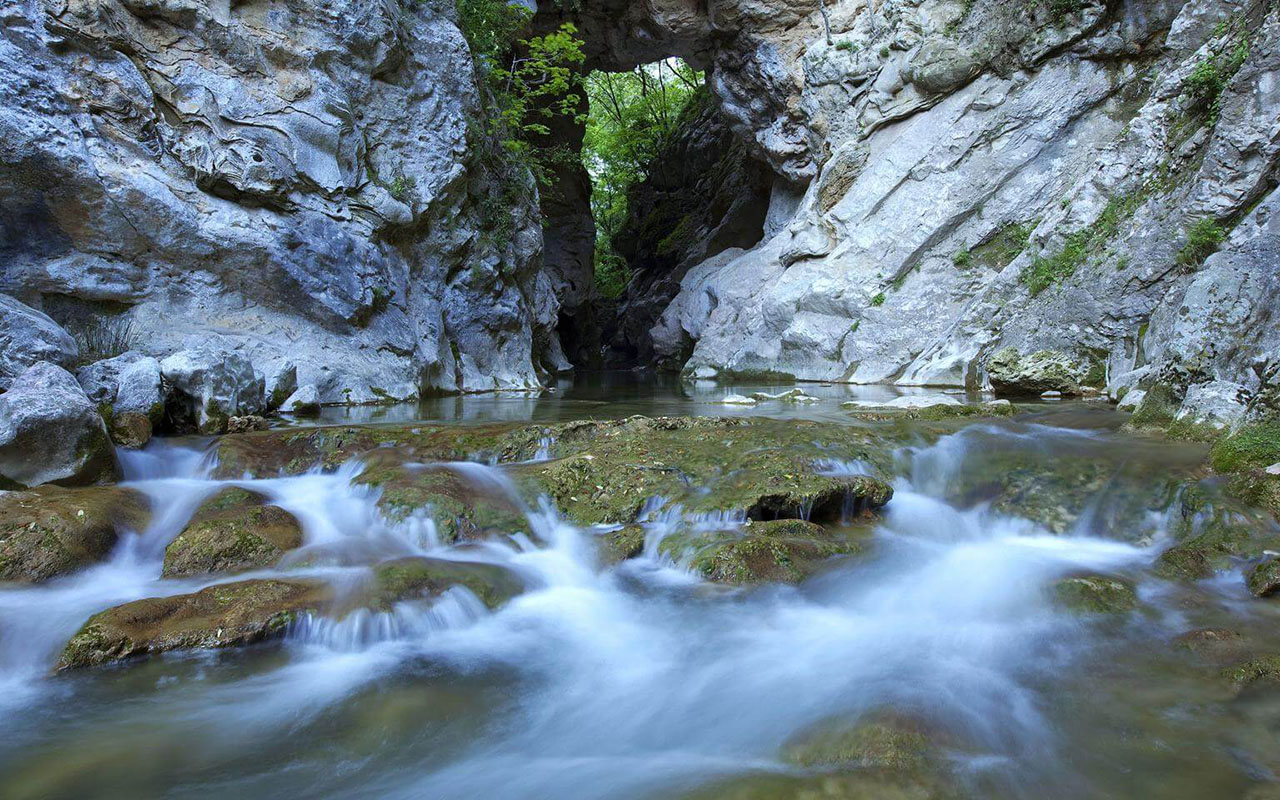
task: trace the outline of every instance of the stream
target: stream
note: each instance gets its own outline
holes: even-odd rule
[[[607,529],[575,527],[547,502],[521,499],[497,466],[469,463],[453,468],[523,507],[528,531],[505,540],[458,546],[442,545],[429,512],[388,523],[378,511],[376,489],[353,483],[362,461],[294,477],[215,480],[203,441],[162,441],[122,456],[127,482],[151,499],[152,523],[124,539],[107,562],[43,585],[0,589],[0,790],[5,798],[395,798],[1239,797],[1280,770],[1280,697],[1263,692],[1237,698],[1172,643],[1192,628],[1246,626],[1265,642],[1280,639],[1280,613],[1248,596],[1238,574],[1188,585],[1162,580],[1151,572],[1178,513],[1175,471],[1193,468],[1204,450],[1123,434],[1113,412],[1064,403],[1000,421],[983,420],[936,437],[904,435],[886,478],[895,489],[862,555],[836,558],[803,584],[731,588],[711,584],[655,546],[669,531],[705,522],[689,514],[652,518],[643,555],[602,568],[594,541]],[[92,613],[126,601],[191,592],[214,583],[283,573],[347,582],[381,559],[427,554],[504,565],[522,578],[528,590],[492,613],[466,588],[336,619],[304,615],[277,641],[240,649],[176,653],[109,666],[50,674],[61,647]],[[253,489],[300,520],[305,544],[349,555],[344,565],[281,568],[218,578],[160,579],[164,550],[205,500],[229,484]],[[888,791],[875,772],[824,784],[818,769],[782,757],[799,735],[834,720],[903,719],[929,735],[948,779],[940,788],[926,779]],[[1064,525],[1045,522],[1081,488],[1047,482],[1000,506],[955,490],[972,475],[999,468],[1010,454],[1050,472],[1067,457],[1094,464],[1103,476]],[[513,400],[514,411],[482,398],[453,419],[748,413],[694,398],[663,395],[640,404],[595,399]],[[1120,576],[1136,585],[1140,608],[1124,617],[1074,615],[1053,602],[1053,581],[1084,573]],[[843,394],[786,414],[835,420]],[[441,407],[391,412],[394,419],[446,416]],[[830,462],[817,468],[857,473],[866,465]]]

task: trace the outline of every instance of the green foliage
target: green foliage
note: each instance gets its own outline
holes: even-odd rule
[[[550,135],[550,123],[559,116],[577,117],[583,99],[578,74],[585,57],[575,26],[568,22],[547,35],[523,38],[532,14],[527,8],[501,0],[457,0],[459,26],[471,49],[479,80],[484,85],[488,107],[482,131],[497,147],[477,146],[488,167],[494,168],[507,184],[517,184],[525,169],[531,171],[541,186],[550,184],[552,169],[559,160],[575,156],[565,148],[534,146],[537,139]]]
[[[1210,56],[1197,64],[1183,82],[1184,89],[1191,99],[1193,108],[1207,113],[1210,124],[1215,124],[1220,111],[1221,95],[1229,82],[1244,64],[1248,57],[1250,50],[1248,41],[1242,39],[1225,51]]]
[[[1019,278],[1028,288],[1032,296],[1036,296],[1050,286],[1071,276],[1087,257],[1091,234],[1087,231],[1078,231],[1068,236],[1062,250],[1050,256],[1037,256],[1029,267],[1023,270]]]
[[[1186,242],[1177,255],[1178,263],[1185,266],[1196,266],[1218,249],[1218,246],[1226,239],[1226,231],[1211,218],[1201,218],[1191,225],[1186,231]]]
[[[852,41],[845,40],[837,43],[836,46],[836,51],[855,52],[859,47]]]
[[[628,196],[631,188],[648,177],[661,153],[706,97],[702,74],[676,59],[638,67],[628,73],[592,73],[585,81],[590,106],[582,158],[592,180],[592,210],[597,230],[595,268],[598,291],[605,297],[619,297],[630,277],[625,260],[614,251],[613,240],[628,218]],[[676,255],[691,233],[692,220],[686,215],[678,226],[665,233],[658,247],[661,254]]]
[[[78,365],[85,365],[122,355],[132,349],[135,333],[133,321],[126,316],[107,313],[96,313],[78,325],[68,326],[79,351]]]
[[[959,269],[968,269],[973,263],[972,251],[965,247],[963,247],[955,253],[953,257],[953,262]]]
[[[871,306],[876,307],[882,306],[886,300],[886,296],[884,292],[880,292],[871,299],[870,304]]]
[[[396,175],[393,179],[387,186],[388,193],[395,199],[401,202],[408,202],[414,189],[416,189],[416,179],[401,173]]]
[[[1118,232],[1122,223],[1131,217],[1146,199],[1148,190],[1144,187],[1134,191],[1112,196],[1092,226],[1069,235],[1060,251],[1049,256],[1038,256],[1029,267],[1022,272],[1020,278],[1034,297],[1051,286],[1073,275],[1077,268],[1085,262],[1092,253],[1100,249],[1103,244]]]

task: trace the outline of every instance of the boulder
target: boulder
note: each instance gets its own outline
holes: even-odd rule
[[[513,572],[503,567],[492,564],[423,557],[409,557],[381,563],[374,568],[374,580],[367,602],[375,608],[385,608],[396,602],[424,597],[435,597],[449,589],[458,586],[468,589],[490,609],[498,608],[523,591],[524,585]]]
[[[1015,348],[1008,347],[995,353],[987,363],[988,378],[994,391],[999,395],[1016,396],[1035,396],[1055,390],[1063,395],[1077,395],[1081,393],[1079,369],[1070,358],[1054,351],[1042,350],[1023,356]]]
[[[24,371],[0,398],[0,483],[28,487],[42,484],[85,485],[118,479],[119,466],[102,417],[71,374],[55,364],[40,362]]]
[[[155,653],[181,649],[242,646],[282,634],[299,613],[319,611],[331,602],[331,589],[318,581],[249,580],[212,586],[192,594],[138,600],[115,607],[94,615],[66,644],[58,665],[59,669],[90,666]]]
[[[132,362],[120,372],[117,378],[117,390],[108,425],[111,436],[118,445],[135,448],[141,447],[147,443],[156,427],[163,423],[165,405],[164,400],[163,380],[158,360],[150,357],[143,357]]]
[[[144,530],[149,520],[148,502],[143,495],[133,490],[116,487],[91,487],[71,489],[47,486],[29,491],[0,493],[0,580],[39,582],[70,573],[104,560],[114,548],[123,533]]]
[[[303,545],[303,533],[298,521],[284,509],[266,503],[261,495],[240,488],[227,488],[203,503],[186,527],[166,548],[162,573],[166,577],[214,573],[227,573],[276,565],[283,553]]]
[[[280,410],[297,416],[310,417],[318,416],[321,408],[319,390],[313,384],[308,384],[299,388],[288,397],[281,406]]]
[[[693,570],[708,580],[730,584],[752,584],[764,582],[798,583],[811,575],[831,556],[861,552],[865,537],[846,531],[830,531],[816,524],[798,519],[784,519],[767,522],[752,522],[739,531],[697,532],[667,535],[659,545],[658,551],[677,561],[687,562]]]
[[[91,401],[98,405],[114,403],[117,396],[120,374],[135,362],[145,357],[141,354],[131,351],[115,357],[94,362],[77,370],[75,374],[77,380]]]
[[[79,348],[71,336],[46,315],[19,302],[6,294],[0,294],[0,390],[8,389],[13,380],[37,362],[50,362],[64,367],[72,365],[79,356]]]
[[[248,357],[236,350],[222,349],[214,344],[176,352],[160,363],[161,372],[171,393],[167,399],[169,420],[178,428],[193,428],[204,434],[225,433],[229,417],[256,414],[264,409],[264,380],[254,369]]]
[[[278,364],[272,369],[266,378],[264,387],[266,411],[274,411],[280,409],[287,399],[291,397],[298,388],[297,377],[297,366],[291,362],[286,361]]]

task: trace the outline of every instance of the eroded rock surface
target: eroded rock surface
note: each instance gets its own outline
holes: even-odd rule
[[[81,485],[112,481],[120,474],[115,452],[102,417],[72,375],[55,364],[40,362],[29,368],[14,380],[6,393],[0,395],[0,488],[28,487],[49,483]]]
[[[0,580],[39,582],[70,573],[106,559],[125,532],[143,532],[149,520],[149,505],[145,497],[134,490],[115,487],[93,487],[70,489],[48,486],[30,491],[0,493]]]

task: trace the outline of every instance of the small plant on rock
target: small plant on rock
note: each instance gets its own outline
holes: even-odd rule
[[[1190,226],[1186,232],[1186,242],[1179,252],[1177,258],[1178,263],[1185,266],[1197,266],[1218,249],[1219,245],[1226,239],[1226,232],[1215,220],[1208,218],[1202,218]]]

